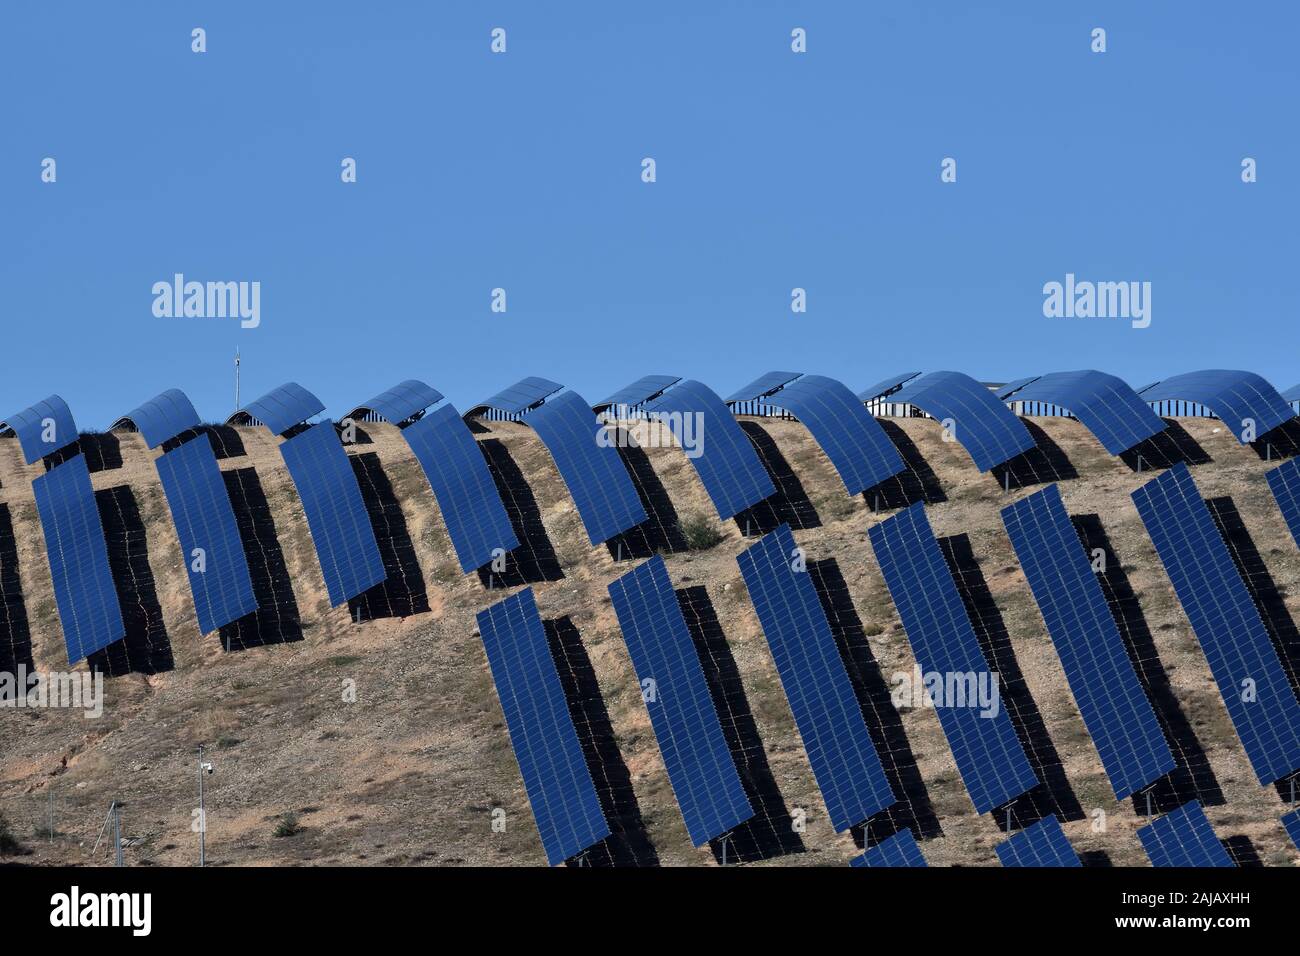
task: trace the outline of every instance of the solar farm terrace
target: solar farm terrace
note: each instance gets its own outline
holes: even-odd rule
[[[879,368],[846,382],[808,371],[754,371],[747,382],[707,382],[652,368],[606,396],[540,376],[488,384],[489,397],[457,408],[430,381],[410,378],[330,412],[307,386],[290,381],[219,419],[205,418],[179,387],[108,412],[93,432],[58,394],[16,401],[0,424],[0,806],[33,862],[84,864],[109,806],[124,808],[124,862],[189,866],[201,851],[190,822],[199,745],[205,749],[206,864],[633,866],[817,865],[859,869],[906,867],[1285,866],[1300,860],[1300,386],[1281,391],[1248,370],[1177,371],[1139,388],[1101,370],[1026,369],[1011,382],[987,382],[961,371]],[[58,685],[86,690],[73,707],[37,706]]]

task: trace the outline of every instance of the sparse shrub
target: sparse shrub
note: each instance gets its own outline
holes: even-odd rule
[[[281,815],[273,832],[273,836],[277,838],[284,838],[291,837],[301,832],[298,814],[292,811],[288,811]]]
[[[714,547],[723,541],[725,537],[724,533],[714,520],[706,516],[698,514],[693,514],[686,517],[681,523],[681,529],[688,545],[691,550],[706,550]]]
[[[217,741],[218,748],[223,749],[228,749],[237,746],[241,741],[237,738],[225,736],[219,738]]]
[[[0,855],[20,855],[25,849],[13,833],[11,826],[6,816],[0,811]]]

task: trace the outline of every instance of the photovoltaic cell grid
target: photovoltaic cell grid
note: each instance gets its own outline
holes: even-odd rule
[[[539,377],[528,377],[469,409],[468,415],[472,416],[491,407],[510,414],[518,414],[527,410],[563,388],[561,384]]]
[[[1012,381],[996,389],[995,393],[999,399],[1006,401],[1016,392],[1032,382],[1036,381],[1041,376],[1029,376]]]
[[[1284,815],[1281,820],[1293,844],[1300,849],[1300,810],[1296,810]]]
[[[1117,799],[1123,799],[1174,769],[1176,763],[1152,707],[1139,682],[1104,595],[1063,504],[1058,487],[1053,485],[1001,510],[1002,519],[1049,632],[1085,724],[1097,748]]]
[[[1247,371],[1215,369],[1190,372],[1160,381],[1142,390],[1141,399],[1151,403],[1165,401],[1185,401],[1204,405],[1226,424],[1241,443],[1245,421],[1255,422],[1255,436],[1262,436],[1295,416],[1295,411],[1262,376]]]
[[[869,536],[887,586],[923,674],[976,676],[991,672],[920,502],[869,529]],[[1039,784],[1004,708],[994,716],[982,716],[978,707],[953,701],[938,701],[935,709],[964,782],[978,814],[1004,805]]]
[[[734,392],[724,400],[729,403],[755,400],[768,395],[800,377],[801,373],[793,372],[772,371],[766,373]]]
[[[1016,833],[1008,840],[996,846],[997,855],[1004,867],[1032,867],[1045,868],[1082,867],[1081,860],[1067,839],[1056,817],[1050,814],[1029,827]]]
[[[906,470],[902,458],[880,424],[842,383],[820,375],[807,375],[781,388],[769,400],[770,404],[786,409],[802,422],[833,464],[850,495],[855,496]]]
[[[55,452],[77,440],[78,432],[71,412],[65,401],[57,395],[52,395],[31,407],[10,416],[0,424],[0,431],[7,427],[17,436],[27,464],[31,464]]]
[[[834,829],[841,832],[898,802],[887,780],[813,584],[807,572],[793,570],[795,543],[789,527],[783,524],[737,557],[741,572],[773,656],[779,676]]]
[[[531,589],[526,589],[478,613],[478,625],[514,751],[549,863],[557,865],[611,835],[588,769]]]
[[[657,397],[667,389],[681,380],[680,376],[650,375],[641,378],[607,397],[592,408],[597,411],[615,406],[639,406]]]
[[[883,380],[857,393],[856,397],[864,403],[869,403],[876,399],[881,398],[900,388],[906,383],[920,376],[921,372],[905,372]]]
[[[776,489],[750,441],[719,397],[706,386],[696,381],[688,380],[680,383],[647,406],[647,411],[668,425],[685,450],[692,444],[698,444],[699,454],[687,453],[720,517],[726,520],[773,495]]]
[[[1022,421],[1000,402],[991,390],[963,373],[941,371],[927,374],[910,382],[900,391],[888,397],[891,403],[913,405],[940,421],[951,420],[955,427],[954,437],[970,454],[978,469],[984,472],[1036,447],[1034,440]]]
[[[324,406],[316,396],[296,383],[290,382],[277,388],[245,407],[243,413],[260,422],[273,433],[278,435],[324,410]],[[236,415],[230,421],[234,421],[240,416]]]
[[[1291,534],[1296,543],[1300,547],[1300,459],[1291,458],[1278,467],[1266,473],[1269,486]]]
[[[1137,833],[1152,864],[1157,867],[1230,867],[1235,865],[1213,830],[1199,801],[1194,800],[1163,816],[1146,826],[1138,829]]]
[[[33,488],[50,564],[56,601],[70,665],[124,637],[125,629],[110,570],[106,544],[87,465],[83,456],[78,454],[35,479]]]
[[[423,382],[413,379],[406,380],[355,408],[348,416],[354,419],[361,417],[367,412],[373,412],[389,423],[398,424],[434,405],[443,399],[442,393]]]
[[[658,555],[610,584],[608,589],[641,688],[652,682],[653,694],[645,701],[671,783],[693,844],[699,846],[733,829],[753,815],[715,709],[701,664],[662,557]]]
[[[257,609],[250,575],[229,496],[210,443],[203,437],[185,443],[159,457],[156,464],[180,542],[182,559],[188,575],[200,631],[206,634]],[[203,549],[202,571],[195,570],[195,549]]]
[[[869,849],[862,855],[853,859],[849,865],[855,867],[882,868],[925,868],[927,864],[920,848],[910,830],[904,829]]]
[[[281,444],[281,452],[300,497],[313,542],[317,552],[332,606],[338,606],[384,580],[386,573],[355,475],[331,421],[326,419]]]
[[[1271,783],[1300,768],[1300,708],[1256,607],[1184,463],[1180,463],[1132,493],[1137,508],[1208,661],[1238,735],[1261,784]],[[1243,681],[1251,681],[1257,697],[1251,702],[1242,701]]]
[[[509,553],[520,544],[477,441],[453,406],[446,404],[430,412],[418,421],[404,428],[402,433],[420,465],[437,500],[462,571],[468,573],[490,562],[497,547]]]
[[[1164,430],[1166,424],[1129,385],[1117,377],[1093,370],[1050,373],[1028,383],[1005,400],[1012,402],[1038,402],[1059,406],[1068,410],[1097,437],[1109,454],[1117,455]]]
[[[599,437],[607,434],[591,408],[577,392],[567,391],[553,398],[530,412],[525,420],[536,432],[550,453],[574,501],[591,543],[596,546],[646,520],[646,513],[617,448],[611,442],[599,443]]]
[[[145,440],[147,447],[152,448],[200,424],[200,419],[188,397],[180,389],[169,389],[132,411],[115,423],[114,428],[132,423]]]

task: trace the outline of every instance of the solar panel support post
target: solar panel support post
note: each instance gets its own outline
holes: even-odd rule
[[[114,830],[115,856],[115,867],[124,867],[124,854],[121,829],[121,813],[120,806],[115,800],[112,807]]]
[[[203,757],[203,747],[201,743],[198,747],[198,782],[200,855],[199,866],[204,868],[206,861],[205,845],[206,829],[206,820],[204,796],[204,772],[211,772],[211,764],[205,764]]]

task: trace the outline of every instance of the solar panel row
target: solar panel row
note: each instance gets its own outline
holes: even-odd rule
[[[953,438],[968,451],[979,470],[984,472],[1036,447],[1036,443],[1022,421],[1000,402],[988,388],[963,373],[948,371],[928,373],[912,381],[889,397],[889,402],[914,405],[941,422],[952,422]]]
[[[970,688],[984,681],[990,684],[998,680],[989,667],[921,503],[917,503],[869,529],[869,539],[923,675],[937,675],[944,693],[930,696],[962,777],[978,814],[1004,805],[1039,784],[1005,709],[983,708]]]
[[[773,371],[764,374],[731,394],[724,400],[729,404],[737,402],[752,401],[770,395],[778,390],[783,386],[799,378],[802,373],[792,372]]]
[[[864,403],[870,403],[875,400],[890,396],[904,385],[923,374],[919,372],[905,372],[883,380],[857,393],[856,397]]]
[[[996,846],[997,855],[1004,867],[1028,867],[1047,868],[1082,867],[1081,860],[1067,839],[1057,818],[1050,814],[1029,827],[1016,833],[1008,840]]]
[[[886,777],[812,581],[806,570],[800,570],[794,539],[788,526],[782,525],[737,556],[741,572],[774,659],[779,676],[834,829],[840,832],[890,806],[898,799]]]
[[[641,378],[610,395],[592,408],[597,411],[613,407],[622,408],[640,406],[662,394],[667,389],[681,380],[680,376],[650,375]]]
[[[240,424],[245,416],[261,423],[274,434],[281,434],[324,410],[324,405],[315,395],[296,383],[289,381],[251,403],[230,418],[227,423]]]
[[[853,859],[849,865],[855,867],[882,868],[918,868],[927,867],[927,863],[911,831],[903,829],[867,850],[864,854]]]
[[[514,751],[549,864],[559,864],[611,835],[570,714],[532,590],[526,589],[478,613],[477,622]]]
[[[1180,463],[1132,493],[1132,497],[1206,657],[1235,728],[1261,784],[1269,784],[1300,768],[1300,707],[1256,607],[1198,491],[1186,464]]]
[[[1026,383],[1004,400],[1011,402],[1040,402],[1069,409],[1076,418],[1095,435],[1110,454],[1117,455],[1164,430],[1166,424],[1129,385],[1117,377],[1094,370],[1049,373]]]
[[[1215,834],[1199,801],[1194,800],[1158,818],[1150,824],[1138,829],[1137,833],[1152,864],[1157,867],[1229,867],[1235,865],[1224,847]]]
[[[142,435],[148,448],[152,448],[200,424],[200,419],[188,397],[180,389],[168,389],[121,418],[113,427],[132,426]]]
[[[1294,541],[1300,546],[1300,458],[1291,458],[1278,467],[1266,473],[1266,478],[1273,495]]]
[[[1212,369],[1187,373],[1159,381],[1140,391],[1142,399],[1150,403],[1165,401],[1185,401],[1204,405],[1223,421],[1242,443],[1248,443],[1272,430],[1295,416],[1295,411],[1262,376],[1247,371]]]
[[[698,846],[733,829],[753,815],[715,709],[701,664],[662,557],[658,555],[610,584],[609,591],[671,783],[693,844]]]
[[[78,432],[70,410],[62,398],[57,395],[52,395],[42,401],[10,416],[0,424],[0,433],[7,429],[12,430],[18,439],[27,464],[31,464],[65,447],[78,439]]]
[[[470,409],[466,416],[472,417],[488,409],[496,409],[509,414],[520,414],[544,401],[547,397],[563,389],[562,385],[540,377],[527,377]]]
[[[355,408],[348,417],[358,419],[370,413],[376,414],[385,421],[395,424],[402,423],[441,401],[444,396],[437,390],[418,380],[406,380]]]

